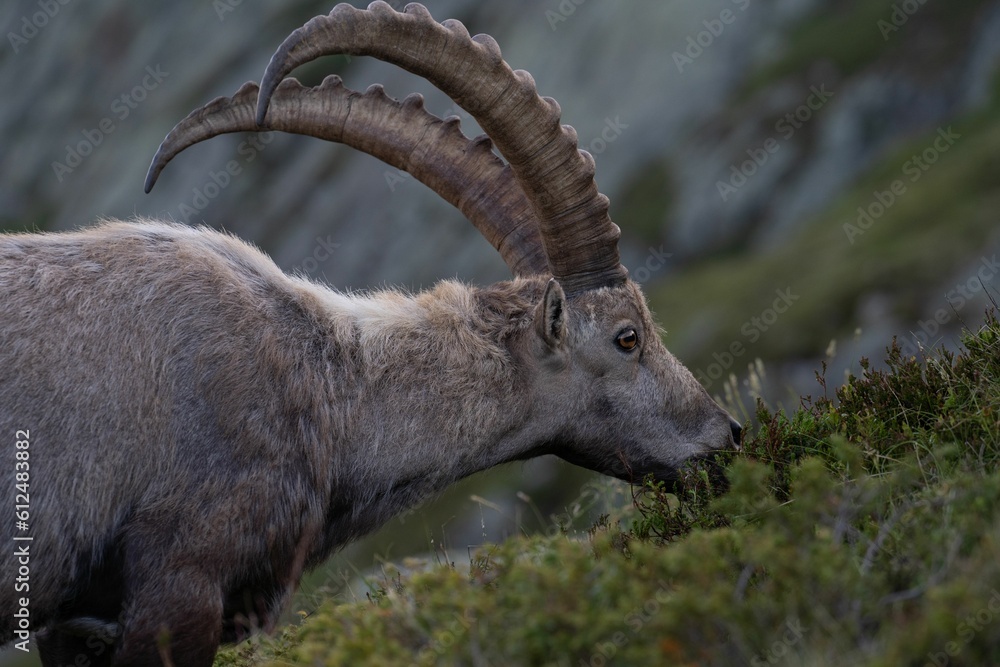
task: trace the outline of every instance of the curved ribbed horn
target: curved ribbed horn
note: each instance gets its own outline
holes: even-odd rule
[[[172,129],[160,145],[147,174],[145,190],[148,194],[165,165],[187,147],[220,134],[242,131],[277,130],[311,136],[351,146],[408,172],[461,211],[497,250],[516,277],[546,273],[548,268],[534,212],[510,169],[492,153],[490,140],[485,135],[471,140],[462,134],[457,117],[441,120],[424,109],[421,95],[411,95],[401,102],[390,99],[377,84],[363,94],[345,88],[338,76],[330,76],[317,88],[306,88],[293,79],[286,79],[273,93],[273,105],[265,126],[258,126],[253,116],[259,92],[256,83],[245,83],[232,98],[221,97],[192,112]]]
[[[503,59],[497,43],[487,35],[471,36],[461,23],[450,19],[438,25],[424,7],[412,2],[400,14],[384,2],[373,2],[366,11],[341,3],[327,15],[314,18],[287,38],[270,61],[262,81],[256,121],[264,122],[272,95],[280,82],[299,65],[324,55],[343,54],[373,56],[428,79],[476,119],[511,166],[526,195],[536,211],[551,272],[569,293],[623,283],[628,273],[619,262],[617,243],[621,230],[608,218],[608,199],[596,190],[593,157],[578,148],[574,128],[560,125],[560,108],[554,100],[538,96],[531,74],[520,70],[514,73]]]

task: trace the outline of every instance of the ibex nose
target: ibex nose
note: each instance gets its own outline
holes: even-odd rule
[[[734,443],[737,449],[739,449],[741,444],[741,440],[742,428],[741,424],[736,420],[730,417],[730,423],[731,431]]]

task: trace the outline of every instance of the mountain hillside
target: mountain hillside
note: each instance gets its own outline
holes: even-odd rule
[[[530,70],[543,94],[554,97],[597,163],[598,184],[612,200],[612,218],[623,228],[622,259],[647,292],[671,350],[746,422],[755,420],[754,397],[793,409],[802,394],[816,394],[815,372],[825,360],[833,383],[866,356],[878,362],[894,334],[905,356],[939,343],[955,348],[962,324],[975,331],[1000,284],[1000,1],[959,0],[949,3],[912,0],[639,0],[635,2],[426,0],[435,19],[458,18],[472,31],[493,34],[511,66]],[[227,229],[267,250],[282,267],[347,290],[395,286],[418,289],[450,276],[483,284],[509,275],[498,256],[458,213],[406,174],[340,146],[290,135],[230,135],[193,147],[174,160],[150,195],[141,193],[146,168],[161,139],[188,111],[261,76],[271,55],[287,34],[333,3],[223,0],[147,3],[16,0],[0,5],[4,42],[0,55],[0,229],[72,229],[105,217],[151,216]],[[597,515],[604,500],[573,501],[592,476],[563,463],[545,459],[476,477],[346,552],[340,562],[365,571],[375,559],[471,545],[550,527],[549,515]],[[394,98],[421,91],[432,113],[459,116],[468,135],[478,132],[472,119],[422,80],[368,59],[333,57],[303,67],[294,74],[311,85],[336,72],[357,91],[379,81]],[[220,175],[231,160],[240,170],[228,180]]]

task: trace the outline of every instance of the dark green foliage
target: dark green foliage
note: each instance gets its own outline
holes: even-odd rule
[[[518,538],[479,551],[462,571],[452,565],[422,568],[407,576],[389,572],[366,601],[329,600],[299,625],[287,627],[278,637],[225,652],[216,664],[543,665],[977,665],[1000,664],[1000,322],[992,313],[980,331],[966,335],[964,354],[929,353],[926,359],[906,358],[892,345],[884,371],[863,362],[864,372],[832,393],[820,375],[822,395],[789,416],[758,407],[759,430],[747,436],[742,453],[688,468],[676,494],[652,482],[633,490],[634,503],[600,519],[585,537],[554,531],[547,537]],[[720,485],[714,471],[724,467],[727,483]]]
[[[710,529],[728,525],[728,517],[709,508],[713,499],[726,485],[718,477],[718,470],[731,455],[719,455],[714,461],[701,462],[687,466],[681,472],[678,488],[668,490],[663,483],[647,479],[643,486],[633,488],[633,503],[640,516],[633,522],[632,535],[641,540],[653,539],[661,543],[673,541],[682,537],[695,528]]]

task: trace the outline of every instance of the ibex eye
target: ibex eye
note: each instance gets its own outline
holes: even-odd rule
[[[620,348],[626,351],[632,351],[638,344],[639,340],[637,332],[633,329],[629,328],[622,331],[617,335],[616,341]]]

